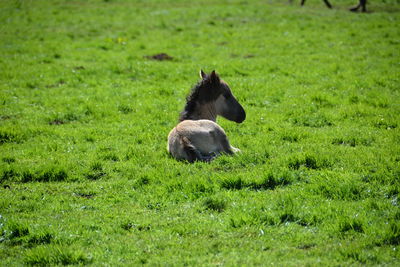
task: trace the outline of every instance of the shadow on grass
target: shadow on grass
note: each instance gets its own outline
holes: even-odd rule
[[[32,170],[18,171],[12,168],[4,170],[0,177],[0,182],[10,181],[15,182],[20,182],[24,183],[33,182],[55,182],[66,181],[68,178],[68,173],[62,168],[55,166],[51,166],[47,167],[42,168],[44,169]]]
[[[247,181],[241,178],[242,177],[224,179],[220,183],[221,188],[231,190],[235,190],[248,189],[257,191],[262,190],[272,190],[279,186],[286,186],[292,184],[294,181],[294,177],[289,172],[285,172],[278,175],[271,174],[267,174],[262,180],[258,181]]]

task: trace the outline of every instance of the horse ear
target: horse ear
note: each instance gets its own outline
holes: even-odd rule
[[[213,70],[210,75],[211,81],[214,82],[220,82],[220,78],[219,78],[218,74],[216,74],[215,70]]]
[[[200,78],[205,79],[207,75],[203,70],[200,70],[200,74],[199,72],[200,76]]]

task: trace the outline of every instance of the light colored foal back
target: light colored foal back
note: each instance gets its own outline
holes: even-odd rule
[[[192,162],[196,160],[205,161],[209,161],[222,153],[232,154],[240,150],[239,149],[232,147],[229,142],[224,130],[216,123],[210,120],[186,120],[181,122],[174,128],[170,132],[168,136],[168,146],[167,148],[170,154],[175,158],[179,160],[185,160]]]

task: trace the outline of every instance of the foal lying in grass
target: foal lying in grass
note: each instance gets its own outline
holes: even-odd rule
[[[202,80],[193,88],[191,93],[187,98],[187,102],[183,112],[181,112],[179,124],[170,131],[168,138],[168,152],[175,158],[179,160],[187,160],[188,162],[201,161],[210,161],[221,153],[232,154],[240,150],[231,146],[223,129],[215,122],[218,114],[226,119],[240,123],[244,121],[246,117],[245,111],[235,98],[232,93],[228,85],[223,81],[219,77],[213,70],[209,76],[201,70],[200,75]]]

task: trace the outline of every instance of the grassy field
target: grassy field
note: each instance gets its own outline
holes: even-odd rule
[[[400,260],[400,26],[400,4],[398,0],[370,1],[368,14],[352,13],[347,11],[357,0],[332,0],[335,9],[328,10],[322,1],[309,0],[302,9],[297,1],[182,1],[96,1],[19,1],[3,0],[0,4],[0,266],[39,265],[70,265],[117,266],[128,265],[272,265],[289,266],[398,265]],[[188,163],[176,161],[166,153],[167,134],[176,124],[190,89],[199,79],[198,73],[201,68],[208,72],[215,69],[230,86],[247,113],[246,122],[238,124],[220,118],[218,122],[225,130],[233,146],[240,148],[242,153],[233,157],[223,156],[210,163]],[[172,58],[161,62],[150,57],[164,52]]]

